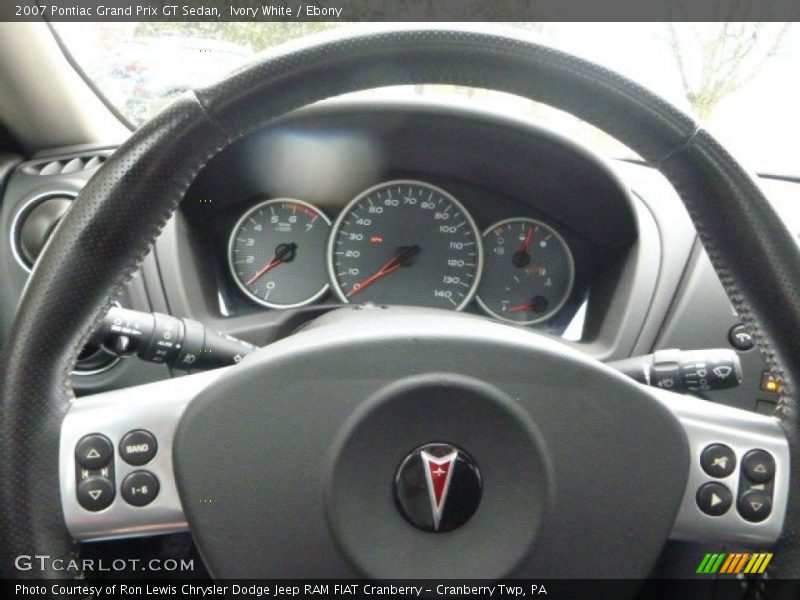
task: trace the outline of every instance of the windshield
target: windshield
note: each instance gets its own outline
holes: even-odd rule
[[[777,23],[509,23],[531,39],[575,54],[614,69],[699,117],[709,129],[749,167],[765,173],[800,174],[797,146],[800,130],[797,108],[800,104],[800,26]],[[55,23],[58,35],[89,77],[131,123],[140,125],[182,91],[214,82],[271,46],[344,24],[336,23]],[[567,114],[508,94],[449,86],[422,85],[365,92],[372,95],[454,99],[529,118],[577,140],[607,156],[631,156],[632,152],[596,129]]]

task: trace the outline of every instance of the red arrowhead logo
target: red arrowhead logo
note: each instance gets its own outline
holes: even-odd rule
[[[421,451],[421,456],[428,488],[434,524],[434,530],[438,531],[452,475],[453,468],[458,456],[457,450],[443,457],[437,457],[425,451]]]

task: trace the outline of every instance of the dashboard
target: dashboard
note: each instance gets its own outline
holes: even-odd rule
[[[767,367],[756,350],[734,346],[731,334],[739,322],[703,250],[679,197],[655,170],[632,162],[603,160],[576,143],[530,122],[472,106],[372,99],[343,99],[309,106],[252,132],[212,159],[198,175],[145,261],[117,301],[125,307],[187,317],[260,346],[291,334],[320,315],[345,304],[424,306],[466,312],[560,338],[595,359],[609,361],[666,348],[735,347],[740,355],[745,383],[737,389],[710,393],[708,398],[736,407],[770,412],[777,397],[759,386]],[[81,189],[114,148],[107,147],[60,148],[30,158],[0,157],[0,181],[4,183],[0,221],[4,240],[0,247],[0,340],[2,344],[39,250]],[[81,395],[178,376],[163,365],[109,358],[99,349],[87,348],[72,377],[73,388]],[[762,185],[795,232],[800,231],[794,183],[762,180]]]

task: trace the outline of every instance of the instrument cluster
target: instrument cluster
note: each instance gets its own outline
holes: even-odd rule
[[[345,206],[333,223],[319,207],[295,198],[274,198],[257,203],[242,214],[231,232],[228,245],[228,263],[235,285],[253,303],[275,309],[299,307],[320,301],[331,294],[341,302],[418,306],[462,310],[474,300],[481,309],[494,318],[525,325],[546,321],[560,311],[571,295],[575,279],[575,264],[569,245],[554,227],[539,220],[523,216],[501,220],[480,231],[468,209],[446,189],[422,181],[405,179],[383,182],[360,193]]]

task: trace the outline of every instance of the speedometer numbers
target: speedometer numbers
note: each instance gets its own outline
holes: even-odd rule
[[[383,183],[364,192],[349,203],[335,222],[329,243],[328,264],[333,290],[342,301],[421,306],[461,310],[475,294],[482,266],[483,250],[475,223],[461,204],[446,191],[426,183],[406,180]]]
[[[496,318],[520,324],[531,324],[543,321],[554,315],[566,302],[572,290],[574,278],[574,263],[570,250],[563,238],[553,229],[540,221],[524,218],[517,218],[502,221],[488,228],[483,235],[486,254],[486,263],[477,299],[482,308]]]
[[[229,244],[229,260],[231,272],[238,287],[254,302],[272,308],[291,308],[311,303],[323,295],[328,289],[328,280],[325,267],[324,254],[330,229],[330,220],[315,207],[302,201],[290,199],[275,199],[258,204],[244,214],[234,227]]]

